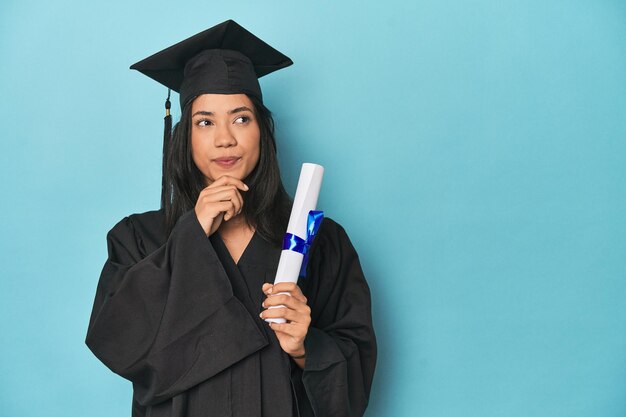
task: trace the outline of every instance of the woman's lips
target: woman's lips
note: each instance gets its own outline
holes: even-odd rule
[[[223,168],[230,168],[234,166],[241,158],[239,157],[223,157],[221,158],[217,158],[213,160],[217,165]]]

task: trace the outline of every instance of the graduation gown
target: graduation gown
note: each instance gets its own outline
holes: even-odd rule
[[[376,345],[370,310],[370,294],[355,251],[342,227],[326,217],[311,248],[306,276],[298,282],[311,308],[311,323],[305,340],[306,358],[305,369],[301,370],[282,350],[273,332],[260,318],[263,281],[272,283],[281,251],[255,234],[236,265],[217,233],[207,238],[192,209],[180,218],[169,237],[165,235],[163,210],[132,215],[119,222],[107,235],[108,257],[99,280],[86,341],[93,353],[114,372],[131,381],[133,385],[132,417],[258,417],[327,417],[362,416],[367,405],[376,361]]]

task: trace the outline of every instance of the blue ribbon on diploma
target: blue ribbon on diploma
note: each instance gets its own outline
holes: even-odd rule
[[[288,250],[300,253],[304,256],[300,273],[300,276],[306,276],[306,268],[308,260],[308,252],[318,230],[324,217],[323,211],[317,211],[311,210],[308,215],[307,222],[306,240],[296,235],[290,233],[286,233],[283,239],[283,250]]]

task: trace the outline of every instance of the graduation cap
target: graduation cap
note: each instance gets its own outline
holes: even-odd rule
[[[137,70],[167,87],[168,95],[165,106],[166,110],[164,138],[164,155],[171,132],[170,98],[169,89],[179,93],[181,110],[200,94],[235,94],[244,93],[255,97],[262,101],[262,95],[258,78],[293,64],[291,59],[275,49],[232,20],[227,20],[161,51],[132,65],[130,68]]]
[[[137,70],[180,94],[181,109],[198,95],[207,93],[226,94],[246,93],[262,99],[258,78],[293,64],[290,58],[275,49],[232,20],[227,20],[134,64],[129,68]]]

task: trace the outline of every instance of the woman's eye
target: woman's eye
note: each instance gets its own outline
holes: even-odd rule
[[[243,124],[248,122],[250,119],[250,117],[246,116],[241,116],[235,119],[235,123],[239,124]]]
[[[209,126],[213,124],[210,120],[203,119],[196,122],[197,125],[202,127],[207,126]]]

